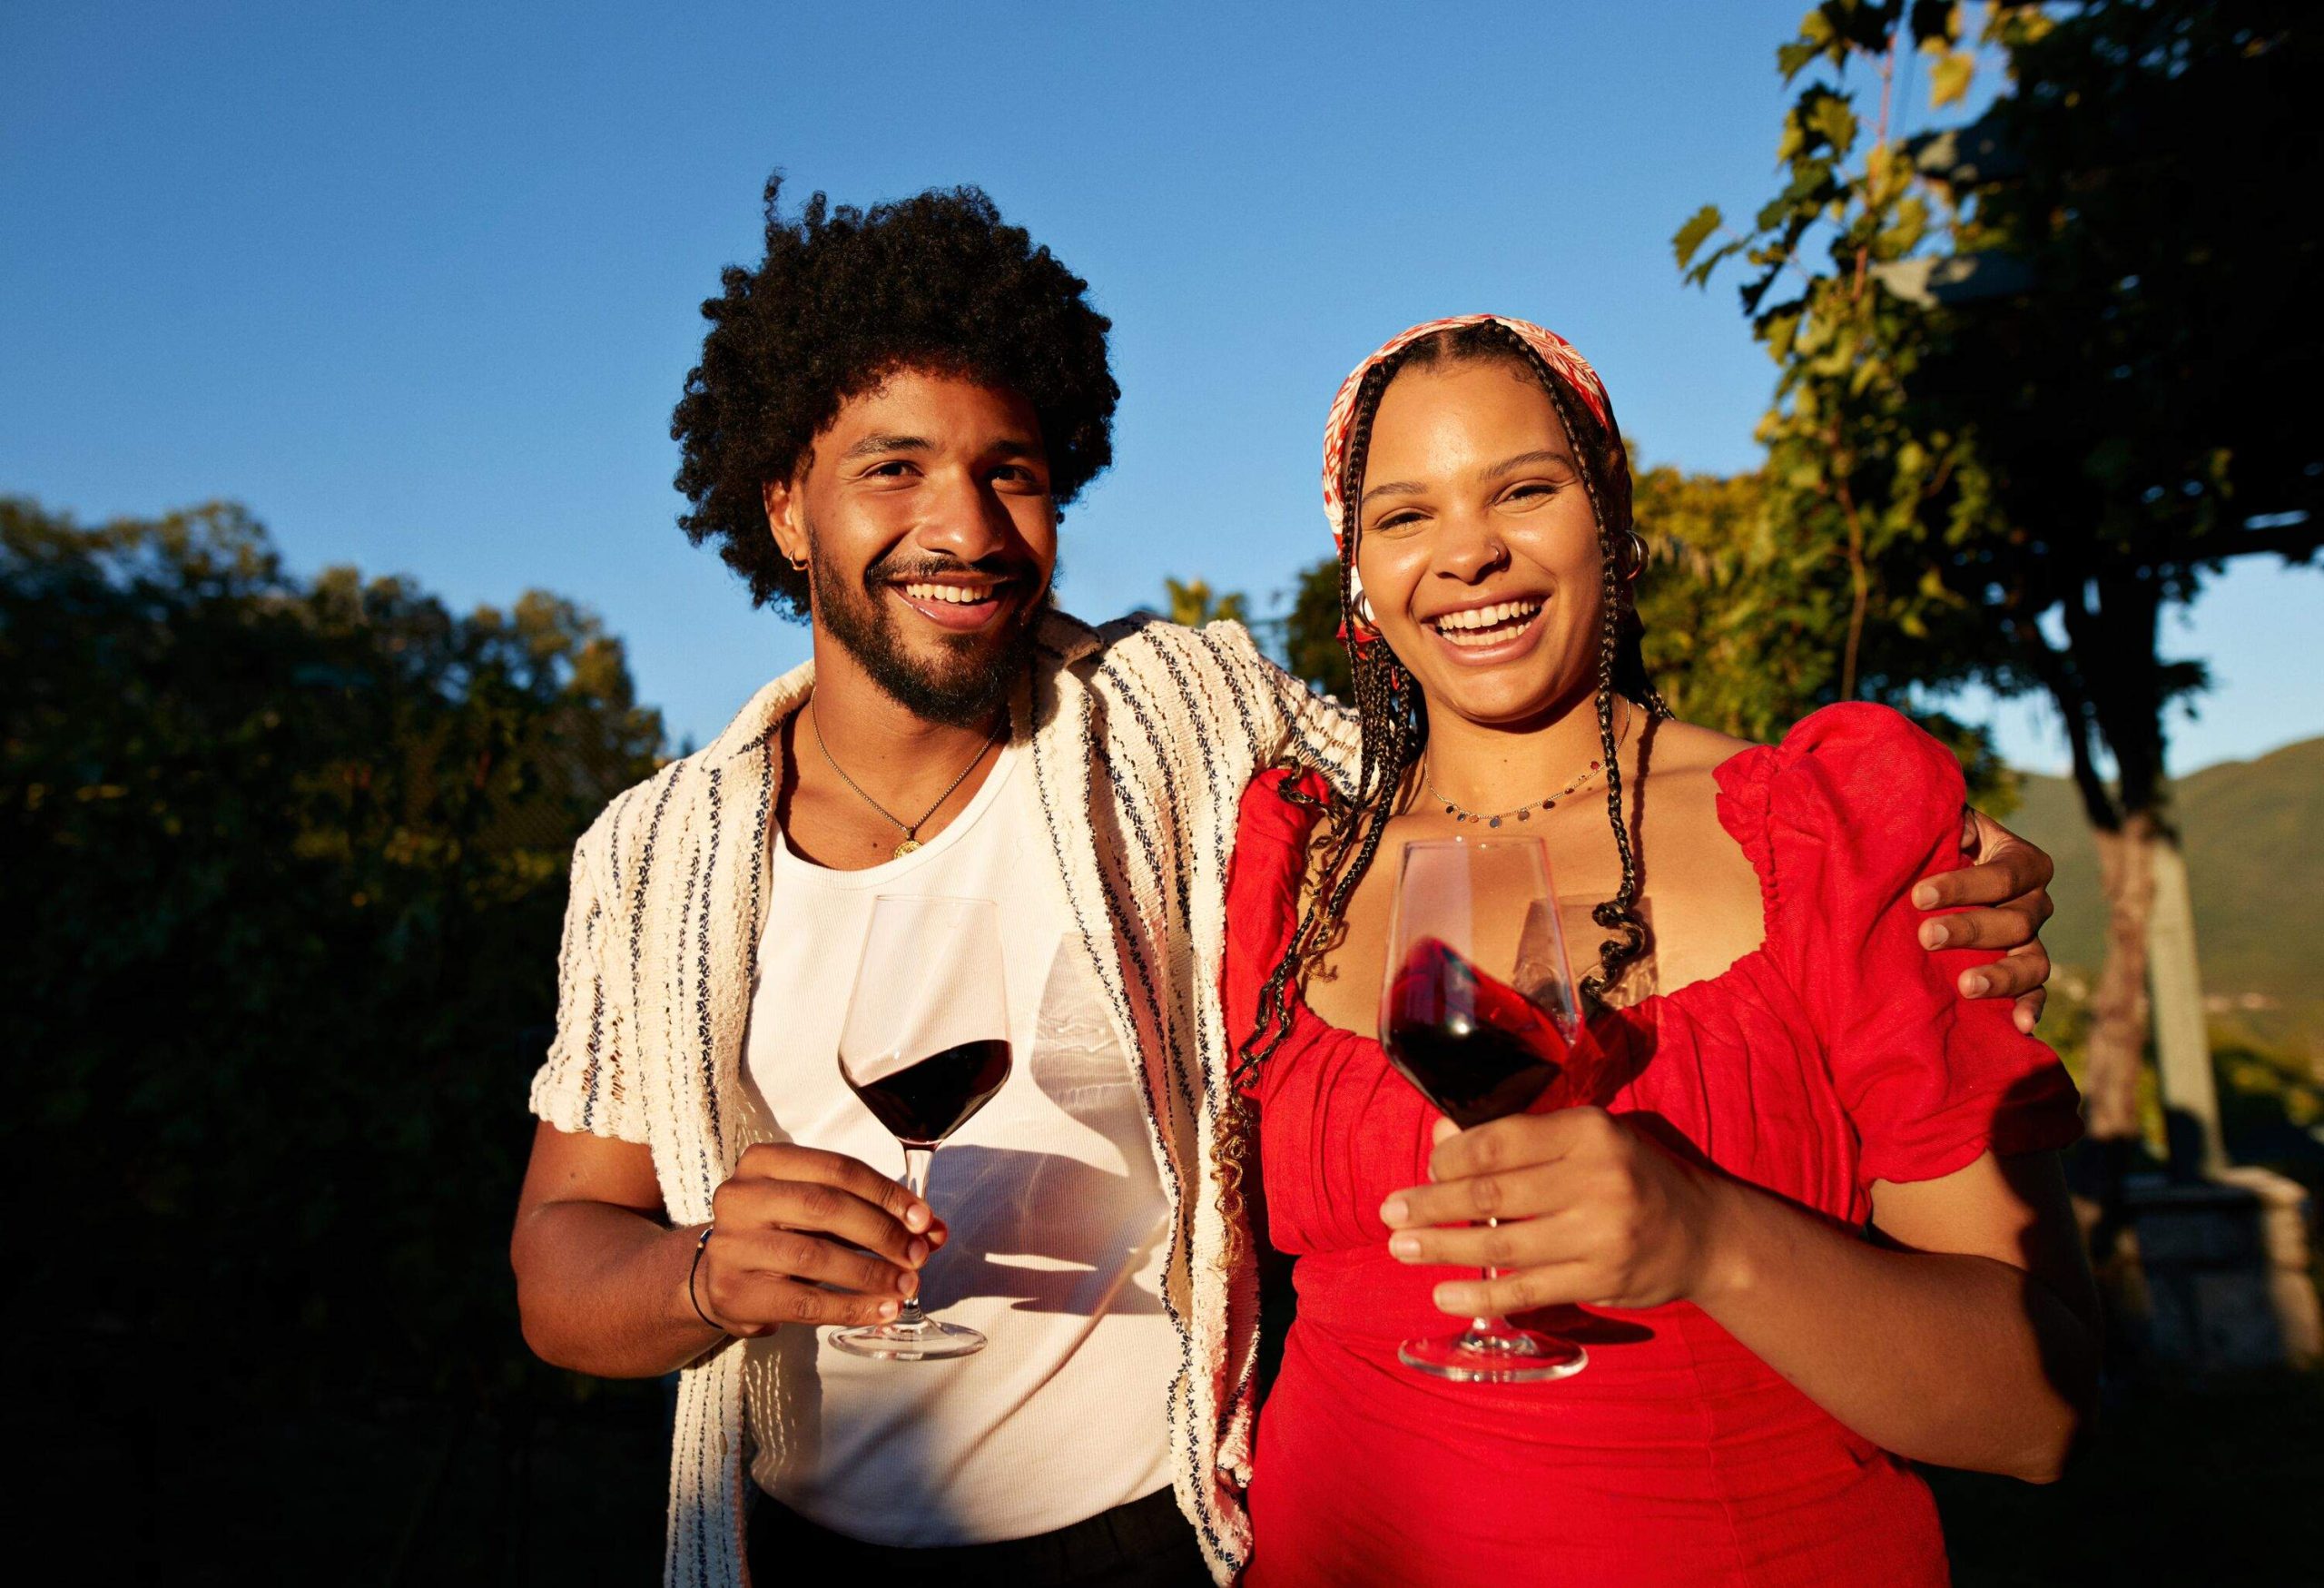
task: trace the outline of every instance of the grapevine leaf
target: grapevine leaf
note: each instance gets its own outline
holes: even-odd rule
[[[1686,270],[1701,246],[1723,223],[1723,217],[1718,205],[1706,204],[1680,227],[1671,239],[1678,266],[1682,271]]]
[[[1931,74],[1931,108],[1942,108],[1962,100],[1969,88],[1974,70],[1974,58],[1965,51],[1955,50],[1948,53],[1934,64]]]

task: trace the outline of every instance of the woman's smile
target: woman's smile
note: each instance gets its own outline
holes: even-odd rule
[[[1527,596],[1457,608],[1421,620],[1421,626],[1449,657],[1463,667],[1498,666],[1531,653],[1546,625],[1541,620],[1549,605],[1545,597]]]

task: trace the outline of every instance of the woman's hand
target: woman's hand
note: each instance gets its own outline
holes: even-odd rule
[[[1382,1206],[1393,1255],[1405,1263],[1500,1268],[1499,1278],[1445,1281],[1433,1292],[1435,1306],[1459,1317],[1495,1316],[1562,1303],[1642,1308],[1681,1298],[1699,1300],[1714,1277],[1727,1181],[1679,1159],[1632,1126],[1596,1108],[1576,1107],[1541,1115],[1515,1115],[1462,1132],[1443,1121],[1430,1165],[1433,1183],[1396,1193]],[[1491,1218],[1496,1227],[1469,1224]]]

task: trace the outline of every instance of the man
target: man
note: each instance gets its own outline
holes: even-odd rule
[[[1286,753],[1344,771],[1353,727],[1260,656],[1243,630],[1133,620],[1095,631],[1049,607],[1058,510],[1108,463],[1116,390],[1084,284],[970,189],[783,220],[770,182],[766,259],[729,271],[675,420],[691,537],[715,542],[762,602],[783,602],[812,620],[812,662],[765,688],[714,743],[618,798],[576,849],[557,1036],[531,1094],[541,1121],[511,1247],[527,1340],[547,1360],[601,1376],[681,1374],[665,1574],[672,1583],[731,1583],[784,1561],[931,1570],[941,1582],[1173,1583],[1229,1577],[1243,1563],[1256,1326],[1254,1246],[1235,1187],[1226,1080],[1233,1042],[1216,997],[1226,864],[1239,793],[1255,771]],[[1018,1073],[940,1156],[931,1207],[888,1178],[901,1153],[840,1079],[835,1052],[872,897],[884,892],[996,899]],[[1998,863],[1946,879],[1950,902],[2028,897],[1947,920],[1952,932],[2022,943],[2045,908],[2046,859],[1994,829]],[[817,1337],[814,1326],[890,1320],[912,1296],[990,1337],[984,1352],[940,1364],[861,1359]],[[2039,987],[2039,949],[1990,969],[1997,993]]]

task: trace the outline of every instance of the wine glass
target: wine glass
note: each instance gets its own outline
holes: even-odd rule
[[[1009,1078],[1012,1062],[997,907],[991,900],[899,895],[876,897],[838,1049],[842,1079],[903,1146],[907,1189],[923,1201],[934,1149],[994,1096]],[[911,1362],[962,1356],[984,1348],[988,1338],[976,1329],[924,1317],[915,1294],[891,1322],[834,1332],[831,1344],[855,1356]]]
[[[1462,1129],[1530,1109],[1547,1097],[1553,1107],[1587,1100],[1596,1065],[1563,946],[1544,844],[1537,837],[1419,840],[1405,844],[1393,906],[1380,1015],[1381,1041],[1392,1065]],[[1418,1371],[1459,1382],[1512,1383],[1560,1379],[1582,1370],[1588,1355],[1579,1343],[1481,1316],[1461,1335],[1403,1342],[1398,1358]]]

